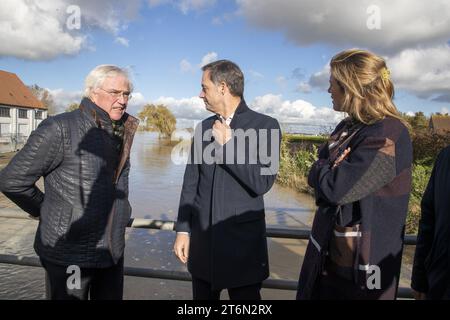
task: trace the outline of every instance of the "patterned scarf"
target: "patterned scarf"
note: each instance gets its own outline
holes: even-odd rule
[[[122,120],[112,120],[113,134],[117,144],[117,150],[119,154],[120,154],[122,147],[125,129],[125,128],[124,124]]]

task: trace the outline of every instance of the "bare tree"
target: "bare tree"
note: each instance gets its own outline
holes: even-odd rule
[[[49,115],[53,115],[56,114],[56,106],[53,97],[50,92],[46,89],[40,87],[36,84],[35,84],[28,87],[36,98],[42,102],[47,109]]]

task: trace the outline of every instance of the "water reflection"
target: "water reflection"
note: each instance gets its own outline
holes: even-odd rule
[[[179,198],[184,171],[184,166],[174,164],[171,160],[171,153],[173,146],[170,141],[158,139],[157,133],[149,133],[137,132],[131,153],[130,190],[130,194],[129,198],[133,208],[133,216],[141,218],[164,219],[174,220],[176,216],[176,208]]]
[[[175,145],[166,140],[159,140],[157,133],[149,133],[137,132],[131,155],[130,190],[130,201],[133,205],[133,217],[176,220],[177,211],[185,165],[174,163],[171,158],[172,150]],[[286,226],[308,226],[311,222],[311,214],[314,207],[314,202],[311,196],[296,193],[290,189],[275,185],[265,197],[268,219],[268,223]]]

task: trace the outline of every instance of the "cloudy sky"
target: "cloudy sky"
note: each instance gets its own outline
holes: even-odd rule
[[[372,50],[387,59],[396,87],[396,105],[402,112],[449,112],[450,105],[450,0],[339,0],[125,0],[1,0],[0,6],[0,69],[15,73],[27,84],[37,84],[51,91],[61,111],[69,104],[80,100],[84,78],[90,70],[99,64],[114,64],[125,67],[130,71],[136,90],[128,110],[135,115],[146,102],[163,103],[169,106],[178,119],[199,119],[209,116],[198,96],[200,90],[201,66],[216,59],[231,59],[240,65],[246,77],[245,94],[247,102],[257,110],[271,115],[283,122],[318,124],[334,122],[341,116],[330,109],[331,101],[327,90],[329,75],[328,63],[332,56],[342,50],[356,47]]]

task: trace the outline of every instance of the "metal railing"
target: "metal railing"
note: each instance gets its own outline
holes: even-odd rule
[[[168,280],[191,281],[191,277],[188,272],[180,271],[174,271],[150,268],[141,268],[124,266],[124,275],[131,276],[149,278],[155,278]],[[175,221],[168,221],[149,219],[131,218],[127,227],[132,228],[153,229],[174,231]],[[282,238],[306,240],[309,239],[310,229],[296,229],[267,227],[266,232],[268,237],[275,238]],[[0,254],[0,263],[34,267],[42,267],[39,258],[34,256],[23,256]],[[270,278],[263,281],[262,288],[286,290],[297,290],[297,280],[275,279]],[[0,218],[29,219],[25,214],[18,214],[19,210],[9,209],[7,213],[0,211]],[[399,287],[397,297],[400,298],[413,298],[412,289],[404,287]],[[404,245],[415,245],[417,240],[416,236],[406,235]]]

